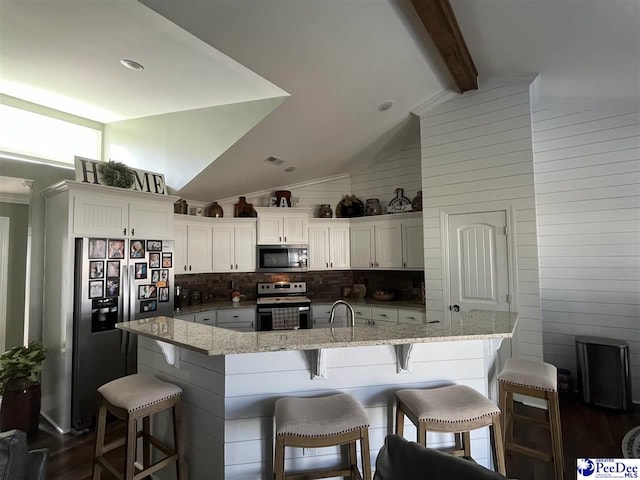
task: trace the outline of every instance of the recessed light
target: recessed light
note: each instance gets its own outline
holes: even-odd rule
[[[278,166],[284,163],[284,160],[281,159],[273,156],[270,157],[264,160],[265,162],[274,166]]]
[[[139,71],[144,70],[144,66],[139,63],[132,60],[124,59],[120,59],[120,63],[127,68],[135,71]]]
[[[293,172],[298,167],[294,166],[290,166],[286,168],[283,170],[286,172]]]
[[[378,106],[378,110],[382,112],[391,109],[394,104],[395,103],[391,100],[388,100],[382,103]]]

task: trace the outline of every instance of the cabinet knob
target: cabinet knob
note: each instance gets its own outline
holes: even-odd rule
[[[407,265],[407,263],[405,262],[403,262],[403,267],[406,267]]]
[[[186,271],[187,271],[187,265],[184,265],[183,270]]]
[[[384,317],[388,316],[386,314],[381,314],[380,316]]]
[[[285,243],[287,241],[287,237],[285,235],[284,239]]]
[[[238,265],[236,263],[235,267],[236,271],[238,269]]]
[[[373,267],[374,265],[373,261],[372,263],[371,261],[370,266]]]
[[[192,267],[190,264],[189,266],[189,271],[193,270],[192,269]]]
[[[416,318],[412,316],[408,316],[407,318],[413,320]]]
[[[136,229],[132,228],[131,233],[131,235],[135,235],[135,230]]]
[[[328,265],[330,264],[326,263],[326,267],[330,266]]]
[[[234,315],[233,318],[239,318],[239,316],[238,315]]]
[[[282,242],[282,238],[280,235],[279,240],[281,242]]]
[[[123,235],[127,235],[126,234],[127,229],[125,227],[123,230]]]
[[[331,267],[333,267],[333,263],[331,262],[330,266],[331,264]]]
[[[233,270],[233,264],[231,264],[230,267],[231,270]]]

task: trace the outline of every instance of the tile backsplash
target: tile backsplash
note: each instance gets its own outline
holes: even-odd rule
[[[256,299],[256,286],[258,282],[295,281],[306,281],[310,297],[339,298],[341,293],[341,287],[363,282],[367,287],[367,297],[376,288],[394,289],[398,299],[414,299],[420,293],[420,284],[424,279],[424,273],[419,271],[346,271],[316,271],[312,272],[284,274],[276,273],[217,273],[176,275],[174,283],[188,290],[199,290],[203,298],[216,301],[230,299],[233,290],[237,289],[249,299]]]

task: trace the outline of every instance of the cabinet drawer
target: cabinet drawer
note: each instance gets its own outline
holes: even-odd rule
[[[228,322],[218,323],[218,327],[222,328],[236,331],[241,332],[250,332],[255,331],[255,322],[251,321],[252,322],[246,321],[234,321],[232,322]]]
[[[421,324],[425,323],[426,319],[426,313],[421,311],[413,310],[398,310],[399,323]]]
[[[398,319],[398,311],[395,309],[387,308],[383,308],[371,307],[371,318],[374,320],[380,320],[388,322],[397,323]]]
[[[355,314],[355,318],[358,319],[371,319],[371,307],[363,306],[355,305],[357,306],[353,306]]]
[[[186,321],[194,322],[195,320],[195,315],[191,314],[192,315],[185,315],[174,317],[176,319]]]
[[[330,316],[331,308],[331,304],[320,304],[318,305],[312,305],[311,309],[312,311],[312,318],[320,320],[324,318],[328,319]],[[335,318],[347,318],[347,310],[345,305],[337,305],[335,312]]]
[[[246,308],[240,309],[230,308],[232,309],[222,309],[217,311],[217,322],[219,325],[222,324],[240,322],[248,322],[250,323],[255,321],[255,309],[250,308]]]
[[[197,323],[208,324],[206,325],[215,326],[216,324],[216,310],[212,311],[207,311],[198,313],[194,315],[194,321]]]

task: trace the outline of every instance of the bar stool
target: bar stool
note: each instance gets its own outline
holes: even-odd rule
[[[556,480],[562,480],[564,471],[562,437],[557,386],[557,370],[555,366],[542,362],[511,358],[506,361],[504,367],[498,376],[499,390],[499,404],[504,413],[504,423],[505,449],[513,451],[554,464]],[[513,426],[516,419],[539,424],[550,430],[552,447],[550,455],[516,443],[513,439]],[[547,421],[540,420],[513,413],[513,394],[520,394],[545,400],[547,405]]]
[[[455,447],[443,450],[457,456],[471,457],[470,431],[479,428],[488,426],[492,434],[494,459],[495,464],[499,473],[505,475],[505,463],[503,441],[501,429],[501,413],[499,408],[491,401],[475,390],[465,385],[452,385],[428,389],[404,389],[396,392],[396,434],[402,436],[404,432],[404,420],[405,414],[417,428],[417,442],[427,447],[427,431],[455,433]]]
[[[357,400],[349,394],[341,393],[324,397],[306,398],[281,398],[276,401],[275,408],[276,434],[274,471],[276,480],[283,480],[290,475],[300,478],[324,478],[338,476],[347,476],[360,479],[371,480],[371,470],[367,414]],[[348,444],[349,454],[349,467],[317,470],[285,474],[285,447],[310,448],[335,446]],[[359,439],[361,450],[362,476],[358,470],[356,443]]]
[[[95,453],[93,468],[93,480],[100,480],[103,466],[119,480],[136,480],[146,477],[172,463],[176,463],[178,480],[187,480],[184,458],[184,450],[181,429],[181,387],[161,381],[152,376],[143,374],[134,374],[114,380],[98,388],[99,403],[97,425]],[[150,434],[150,415],[172,408],[174,436],[174,448],[168,447]],[[105,445],[106,421],[107,411],[127,422],[126,436]],[[126,449],[124,475],[103,457],[106,453],[124,445]],[[143,437],[143,470],[137,473],[135,469],[137,438]],[[151,444],[167,456],[151,466]],[[143,427],[142,431],[138,432],[137,419],[142,419]]]

